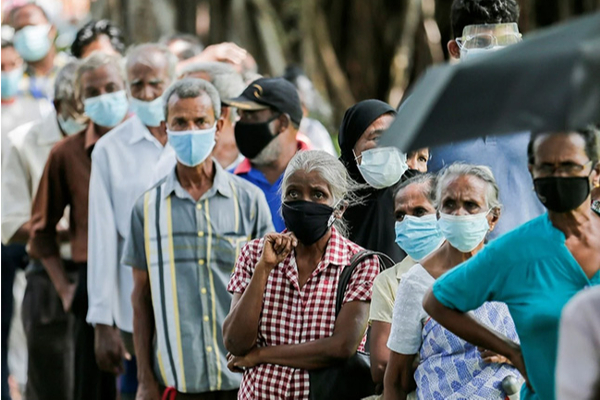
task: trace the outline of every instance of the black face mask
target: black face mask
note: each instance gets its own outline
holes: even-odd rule
[[[558,213],[564,213],[578,208],[588,197],[591,191],[589,177],[547,177],[534,179],[534,185],[537,196],[542,203],[548,210]]]
[[[297,239],[305,245],[310,245],[314,243],[324,236],[334,221],[333,215],[334,209],[329,206],[312,202],[298,200],[300,201],[286,202],[282,203],[282,215],[286,226],[289,231],[293,232]]]
[[[265,122],[257,123],[250,123],[239,121],[236,124],[234,130],[236,143],[241,153],[248,159],[252,159],[259,155],[260,153],[277,135],[273,135],[269,127],[270,123],[279,117],[278,115]]]

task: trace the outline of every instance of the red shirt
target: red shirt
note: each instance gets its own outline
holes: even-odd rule
[[[329,337],[333,334],[336,318],[335,313],[336,291],[340,274],[344,267],[350,265],[351,256],[363,249],[339,234],[332,227],[332,234],[321,262],[303,287],[299,287],[296,259],[294,251],[270,273],[265,289],[257,343],[259,347],[302,343]],[[239,392],[239,399],[308,399],[310,390],[308,370],[270,364],[261,364],[244,372]],[[379,263],[376,257],[367,259],[357,266],[352,275],[344,296],[344,304],[351,301],[370,301],[373,281],[379,272]],[[243,293],[249,283],[255,267],[261,255],[264,244],[264,239],[256,239],[245,245],[237,261],[234,272],[228,286],[230,292]],[[364,349],[365,337],[358,350]]]

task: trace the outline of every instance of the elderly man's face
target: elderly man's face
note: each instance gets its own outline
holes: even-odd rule
[[[173,131],[202,130],[211,128],[216,122],[214,109],[210,97],[204,92],[200,96],[193,98],[186,98],[180,99],[175,93],[170,97],[168,103],[168,112],[166,124],[169,129]]]
[[[360,160],[361,153],[363,152],[377,147],[378,141],[383,132],[388,129],[394,120],[394,116],[387,114],[381,116],[370,125],[361,136],[354,146],[354,150],[355,156]]]
[[[95,97],[109,93],[117,92],[125,89],[125,85],[119,71],[119,66],[115,65],[104,65],[94,70],[87,71],[81,75],[80,81],[82,96],[82,100]]]
[[[405,215],[413,216],[419,218],[426,215],[435,214],[436,211],[434,206],[425,194],[430,190],[428,183],[413,183],[402,189],[398,192],[395,198],[395,215],[396,221],[403,222]]]
[[[127,71],[129,86],[132,97],[142,101],[151,101],[161,96],[171,82],[167,58],[159,52],[153,51],[147,54],[135,56],[135,59],[130,62]]]

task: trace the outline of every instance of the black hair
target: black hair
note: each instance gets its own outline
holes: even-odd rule
[[[589,127],[566,133],[576,133],[582,136],[585,142],[585,152],[594,165],[599,162],[599,140],[600,131],[596,125],[587,126]],[[528,160],[529,164],[533,165],[535,162],[534,146],[537,139],[546,133],[532,133],[530,139],[527,150]]]
[[[424,193],[428,200],[434,205],[436,201],[436,196],[437,184],[438,176],[434,173],[420,173],[406,180],[402,181],[395,186],[393,190],[393,198],[395,199],[397,195],[400,191],[413,184],[427,184],[429,185],[427,189]]]
[[[5,39],[1,39],[1,47],[2,49],[12,47],[14,47],[14,45],[12,41]]]
[[[38,4],[34,2],[30,3],[27,3],[16,7],[11,10],[10,11],[8,21],[10,21],[11,26],[12,25],[15,14],[25,8],[28,7],[32,6],[36,8],[41,11],[47,21],[50,22],[50,20],[48,14],[44,8]]]
[[[122,31],[109,20],[104,19],[102,20],[93,20],[85,24],[77,33],[74,41],[71,46],[71,53],[77,58],[81,58],[85,48],[92,43],[97,40],[99,36],[104,35],[108,37],[112,46],[118,53],[123,54],[125,50],[125,46]]]
[[[296,65],[288,65],[286,68],[284,73],[282,77],[286,80],[293,84],[297,87],[297,79],[302,76],[306,76],[305,72],[303,70],[300,66]]]
[[[451,9],[451,23],[453,38],[462,37],[463,28],[469,25],[486,24],[511,23],[517,23],[519,18],[519,6],[516,0],[454,0]]]

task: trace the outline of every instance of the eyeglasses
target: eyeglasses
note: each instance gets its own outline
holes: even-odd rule
[[[537,172],[543,175],[548,176],[554,175],[557,173],[565,175],[577,175],[583,171],[587,166],[592,164],[592,160],[582,165],[574,163],[569,162],[556,164],[550,164],[546,163],[539,165],[535,165],[534,168]]]
[[[506,46],[515,44],[521,41],[522,35],[519,33],[506,33],[498,36],[488,33],[480,33],[480,34],[464,36],[460,38],[456,38],[456,42],[460,49],[487,49],[496,46]]]

